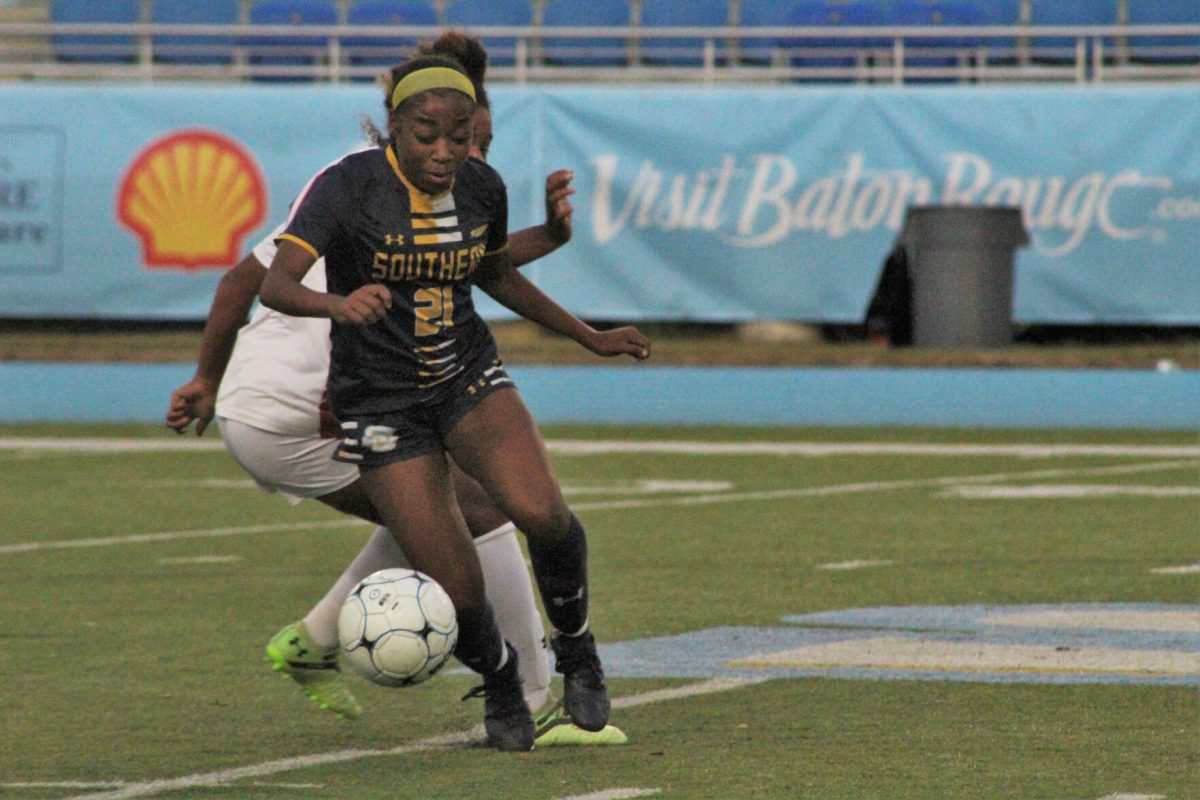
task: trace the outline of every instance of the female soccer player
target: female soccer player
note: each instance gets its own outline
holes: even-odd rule
[[[485,722],[489,743],[502,750],[524,750],[534,745],[533,723],[517,682],[516,653],[501,637],[484,594],[481,569],[465,523],[455,503],[448,456],[477,481],[527,536],[534,573],[551,623],[558,670],[564,674],[564,704],[574,723],[587,730],[602,730],[607,723],[610,704],[588,619],[586,535],[563,499],[537,429],[500,362],[490,333],[472,305],[471,286],[475,283],[513,311],[572,338],[599,355],[649,356],[649,342],[633,327],[598,332],[561,308],[516,271],[507,249],[507,199],[502,179],[483,162],[468,161],[476,93],[472,83],[457,61],[423,55],[393,70],[387,146],[347,156],[317,178],[295,207],[261,291],[263,304],[288,314],[333,319],[329,393],[333,411],[347,433],[334,457],[358,465],[367,493],[414,567],[437,579],[455,601],[460,629],[458,659],[484,677]],[[328,291],[313,290],[301,283],[314,262],[325,256]]]
[[[237,326],[244,320],[275,250],[270,237],[222,280],[211,310],[196,376],[174,393],[167,423],[181,433],[194,420],[198,435],[212,417],[214,396],[220,384],[217,406],[228,447],[263,487],[281,491],[296,503],[300,496],[315,496],[334,507],[369,518],[377,518],[364,496],[354,466],[329,461],[330,439],[319,440],[314,410],[328,365],[328,321],[290,318],[259,306],[250,324],[237,335]],[[550,694],[542,630],[513,528],[474,483],[459,474],[458,499],[473,533],[487,579],[487,596],[497,607],[500,626],[520,654],[526,698],[539,713],[537,744],[621,744],[627,738],[611,724],[598,733],[585,732],[556,713]],[[284,627],[267,647],[274,666],[295,679],[318,704],[349,718],[361,710],[336,671],[328,668],[336,658],[336,614],[342,598],[355,582],[376,569],[406,563],[388,532],[381,527],[323,600],[301,622]],[[515,233],[509,241],[515,262],[520,265],[552,251],[570,237],[569,173],[561,170],[547,178],[547,223]],[[491,141],[490,116],[481,86],[487,55],[478,42],[452,30],[423,48],[426,52],[446,52],[466,62],[483,100],[475,116],[475,156]],[[232,365],[222,381],[232,348]],[[319,269],[309,275],[320,280]]]

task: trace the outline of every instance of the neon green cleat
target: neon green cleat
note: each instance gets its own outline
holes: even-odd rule
[[[624,745],[629,741],[627,735],[618,728],[610,724],[595,732],[584,730],[573,723],[558,701],[539,714],[535,720],[535,747],[590,746],[609,746]]]
[[[337,663],[338,647],[321,647],[313,643],[300,621],[286,626],[273,636],[266,646],[264,659],[272,664],[273,669],[293,679],[311,700],[319,707],[331,711],[341,718],[348,720],[358,717],[363,710],[344,683]]]

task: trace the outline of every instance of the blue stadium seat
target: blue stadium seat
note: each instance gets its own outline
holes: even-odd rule
[[[543,24],[547,26],[580,27],[617,27],[628,26],[631,20],[632,10],[627,0],[549,0],[543,11]],[[608,66],[628,64],[627,42],[624,38],[582,37],[577,38],[549,37],[544,41],[543,57],[549,63],[558,64]]]
[[[973,6],[988,25],[1012,27],[1022,25],[1021,10],[1023,0],[962,0],[967,4]],[[1011,37],[985,37],[981,44],[990,50],[999,52],[1005,60],[1012,61],[1016,56],[1017,39]]]
[[[529,0],[455,0],[444,9],[444,21],[446,25],[464,28],[468,33],[474,35],[472,29],[481,26],[498,26],[527,27],[533,25],[533,10]],[[489,52],[489,64],[512,65],[516,63],[516,49],[517,39],[513,37],[480,37],[480,41]]]
[[[1060,0],[1032,0],[1030,23],[1035,26],[1060,25],[1082,26],[1089,25],[1115,25],[1118,19],[1117,0],[1074,0],[1067,2]],[[1030,45],[1035,58],[1046,61],[1074,61],[1075,37],[1036,37],[1031,39]],[[1110,37],[1104,37],[1105,47],[1111,47],[1112,41]]]
[[[931,30],[948,26],[982,26],[987,24],[987,19],[979,7],[973,4],[956,0],[902,0],[893,9],[891,23],[898,26],[927,28]],[[964,52],[978,48],[985,41],[979,36],[938,36],[938,37],[905,38],[906,63],[911,66],[922,67],[952,67],[961,63]]]
[[[430,0],[361,0],[348,9],[347,24],[353,26],[427,25],[433,27],[439,24],[437,9]],[[343,50],[349,62],[354,65],[389,68],[401,62],[415,51],[420,41],[418,37],[348,37],[342,41]],[[432,40],[436,35],[425,37]]]
[[[974,5],[987,20],[988,24],[1011,26],[1021,24],[1021,10],[1022,0],[967,0]]]
[[[845,27],[880,26],[887,22],[883,9],[877,3],[839,0],[803,0],[794,6],[790,18],[790,24],[797,26],[834,28]],[[816,37],[802,41],[800,45],[806,48],[827,48],[842,51],[836,54],[807,53],[794,55],[791,60],[792,65],[804,67],[851,67],[863,59],[869,58],[872,50],[891,47],[891,41],[884,37],[859,37],[825,38]]]
[[[102,63],[126,63],[135,61],[138,55],[136,37],[130,35],[65,34],[52,36],[52,46],[57,58],[64,61]],[[131,24],[139,22],[141,17],[141,0],[110,0],[106,2],[96,2],[92,0],[53,0],[50,5],[49,20],[54,23]]]
[[[723,27],[729,24],[729,7],[726,0],[644,0],[641,21],[642,27],[692,27],[696,28]],[[642,39],[642,57],[647,63],[682,66],[702,65],[705,41],[699,38],[655,38]],[[724,41],[716,41],[719,53],[724,45]]]
[[[172,63],[193,64],[226,64],[231,62],[235,38],[231,36],[157,35],[152,40],[156,60]],[[158,24],[235,24],[239,22],[240,0],[206,0],[200,3],[193,0],[155,0],[152,7],[151,22]]]
[[[1172,37],[1162,36],[1129,37],[1128,44],[1131,58],[1141,61],[1171,63],[1194,63],[1200,59],[1200,36]],[[1200,2],[1182,2],[1178,0],[1128,0],[1128,23],[1133,24],[1200,24]],[[1179,48],[1187,48],[1182,52],[1174,52]]]
[[[791,16],[797,0],[745,0],[741,6],[739,23],[743,28],[766,27],[783,27],[793,24]],[[785,50],[796,46],[800,43],[794,39],[775,37],[756,37],[746,36],[740,40],[739,44],[741,60],[748,63],[764,64],[772,62],[773,52],[779,49]]]
[[[329,42],[327,35],[288,35],[284,36],[248,36],[244,40],[250,64],[262,66],[311,66],[319,63]],[[329,0],[260,0],[250,7],[249,22],[253,25],[335,25],[339,22],[336,5]],[[312,80],[306,76],[256,76],[254,80]]]

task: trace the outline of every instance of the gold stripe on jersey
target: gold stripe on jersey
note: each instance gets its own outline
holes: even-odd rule
[[[412,239],[413,243],[418,245],[460,242],[464,239],[458,227],[459,222],[456,214],[446,214],[442,212],[435,212],[436,216],[427,216],[414,213],[411,222],[414,231]]]
[[[463,372],[463,365],[454,365],[444,374],[436,373],[418,372],[419,378],[436,377],[438,379],[418,384],[418,388],[423,390],[433,388],[442,383],[453,378]]]
[[[409,181],[400,168],[393,149],[389,146],[386,151],[388,160],[394,172],[406,188],[408,192],[412,217],[411,224],[414,231],[412,242],[416,245],[426,245],[463,242],[462,232],[458,228],[459,223],[452,188],[437,196],[430,195],[417,188]]]
[[[319,259],[321,255],[311,244],[291,234],[284,233],[277,237],[275,241],[289,241],[301,247],[310,253],[315,259]]]
[[[417,213],[429,213],[435,210],[436,201],[449,197],[450,202],[449,208],[453,208],[453,201],[452,196],[453,182],[447,191],[436,197],[423,192],[412,184],[402,172],[395,154],[393,145],[389,145],[385,150],[387,159],[395,175],[408,189],[412,212]]]
[[[451,339],[436,345],[418,347],[413,349],[413,353],[425,353],[436,352],[454,344],[457,340]]]
[[[430,389],[457,375],[463,371],[463,367],[459,361],[459,354],[455,351],[445,352],[447,348],[455,344],[458,339],[450,339],[438,345],[412,348],[422,368],[417,371],[418,389]]]

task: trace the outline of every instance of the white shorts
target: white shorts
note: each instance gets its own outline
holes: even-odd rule
[[[232,419],[217,417],[225,445],[231,456],[255,481],[265,492],[281,494],[292,506],[304,499],[317,498],[348,486],[359,478],[358,466],[333,460],[333,454],[341,440],[337,439],[274,433]]]

